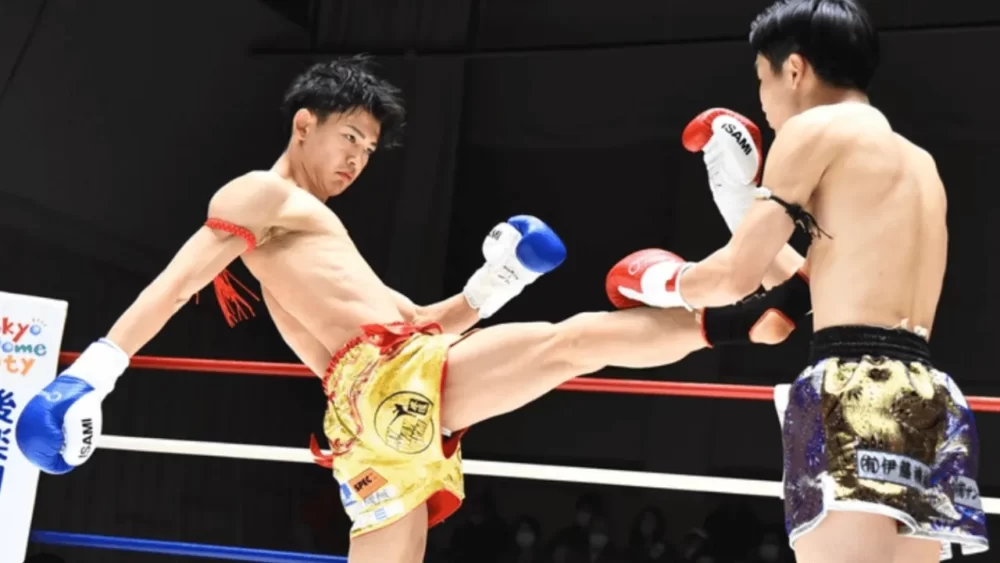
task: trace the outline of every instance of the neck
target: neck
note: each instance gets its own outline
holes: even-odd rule
[[[806,107],[812,107],[824,105],[831,105],[841,103],[855,103],[870,104],[869,98],[864,92],[853,89],[829,88],[823,88],[816,91],[807,101]]]
[[[318,190],[311,187],[313,184],[302,166],[296,166],[290,156],[287,149],[278,159],[272,167],[271,171],[289,180],[321,201],[326,201],[327,197]]]

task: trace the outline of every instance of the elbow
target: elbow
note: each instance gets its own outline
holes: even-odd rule
[[[431,321],[431,312],[426,307],[415,305],[414,306],[400,309],[400,312],[404,322],[412,324],[419,324]]]
[[[723,283],[721,290],[729,303],[735,303],[743,299],[758,289],[760,285],[760,281],[754,282],[751,278],[747,278],[738,275],[727,277]]]
[[[725,247],[703,263],[714,262],[711,268],[711,275],[715,280],[712,289],[713,297],[712,301],[721,304],[729,304],[738,302],[748,295],[756,291],[760,286],[762,275],[750,268],[734,249]]]
[[[152,301],[166,304],[168,303],[175,311],[180,309],[196,295],[201,288],[195,286],[182,280],[160,276],[143,290],[142,295]]]

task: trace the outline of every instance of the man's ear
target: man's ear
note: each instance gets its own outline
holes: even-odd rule
[[[308,135],[317,125],[317,119],[314,113],[307,109],[303,108],[297,110],[293,117],[293,132],[292,130],[293,139],[300,142],[304,140]]]
[[[792,53],[786,60],[783,65],[783,72],[785,72],[791,82],[791,87],[796,88],[800,85],[806,71],[807,63],[805,59],[798,53]]]

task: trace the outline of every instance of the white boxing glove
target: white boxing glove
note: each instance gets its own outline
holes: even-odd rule
[[[494,227],[484,241],[482,249],[486,262],[468,281],[463,291],[464,296],[471,307],[477,310],[481,318],[488,318],[542,275],[558,267],[566,257],[565,246],[553,230],[541,220],[528,215],[518,215]]]
[[[763,150],[760,130],[754,123],[744,116],[727,109],[714,108],[705,111],[693,119],[684,130],[682,140],[684,147],[691,152],[702,152],[708,175],[713,198],[730,232],[735,230],[753,202],[763,167]]]
[[[113,389],[116,381],[129,365],[129,356],[110,340],[100,339],[88,347],[72,364],[26,404],[16,423],[16,441],[24,456],[35,466],[46,473],[63,474],[86,462],[93,453],[102,430],[102,401]]]

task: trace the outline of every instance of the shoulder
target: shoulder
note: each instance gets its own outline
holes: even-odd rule
[[[233,179],[215,193],[209,204],[209,216],[224,219],[240,224],[258,227],[267,227],[270,218],[276,216],[292,192],[293,187],[288,181],[274,173],[266,171],[253,171]]]
[[[857,146],[860,141],[876,138],[884,138],[884,134],[893,134],[891,127],[883,114],[868,104],[843,103],[815,107],[798,114],[788,119],[777,134],[771,152],[777,152],[796,162],[803,164],[811,163],[822,166],[828,165],[843,153],[844,149]]]
[[[843,133],[836,131],[837,121],[826,108],[814,108],[798,114],[788,119],[777,132],[768,154],[765,176],[768,168],[777,169],[791,168],[801,170],[805,168],[825,168],[829,163]]]
[[[777,134],[775,139],[775,143],[800,146],[829,146],[849,133],[853,120],[846,118],[841,109],[831,106],[821,106],[807,110],[788,119]]]
[[[251,199],[259,203],[270,200],[287,197],[292,187],[288,181],[272,172],[266,171],[252,171],[233,179],[217,191],[211,201],[222,203],[231,200],[240,200]]]
[[[913,159],[919,166],[922,170],[929,171],[937,174],[937,162],[933,155],[926,149],[918,145],[906,137],[897,134],[897,138],[902,142]]]
[[[908,155],[907,159],[912,165],[917,172],[923,184],[931,187],[942,207],[947,208],[947,195],[937,162],[933,155],[927,150],[900,135],[897,135],[906,148]]]

